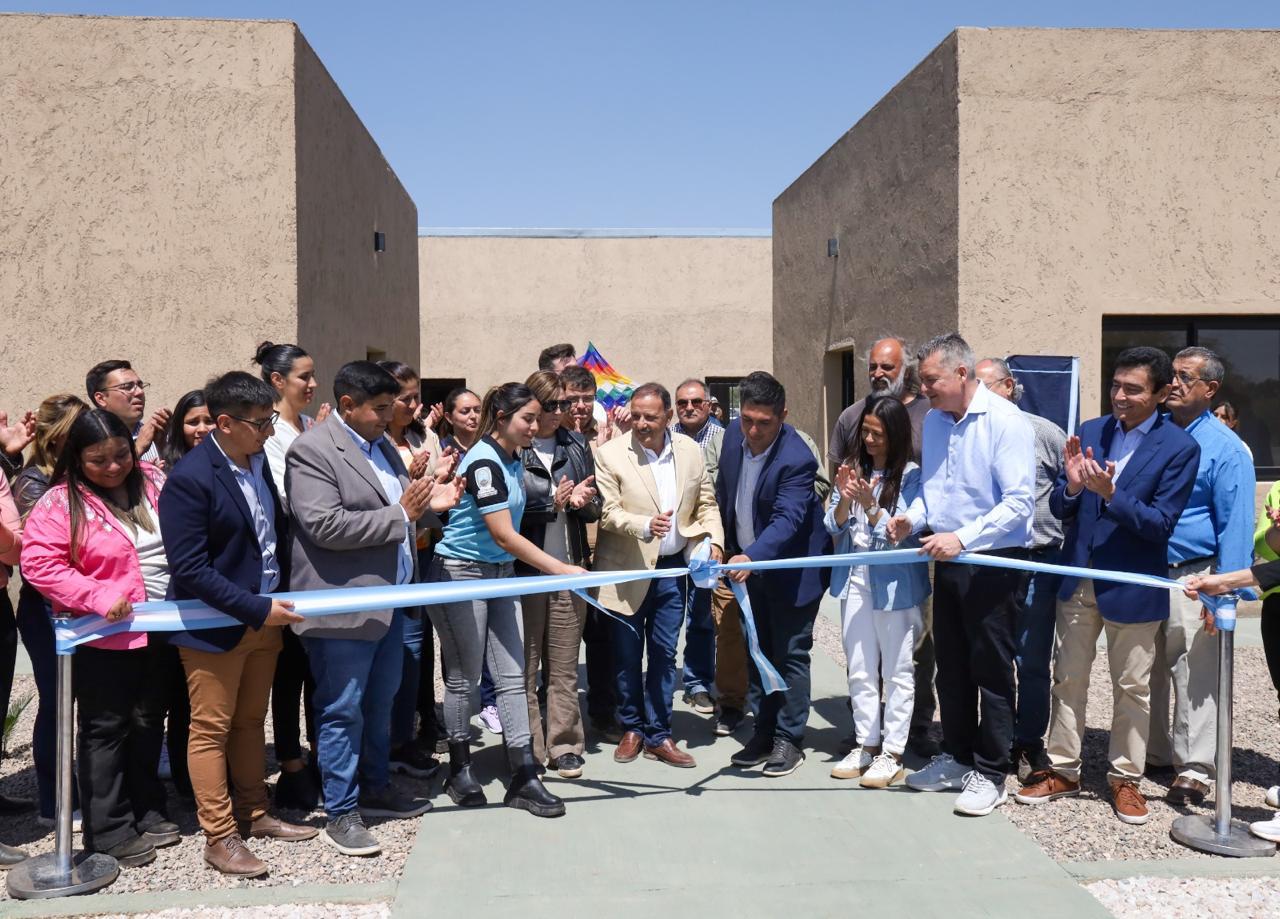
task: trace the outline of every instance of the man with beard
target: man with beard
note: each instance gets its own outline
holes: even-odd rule
[[[905,340],[894,335],[873,342],[868,354],[869,383],[872,395],[885,393],[895,396],[906,406],[911,420],[913,461],[919,464],[921,456],[921,435],[924,418],[930,407],[927,399],[922,399],[907,386],[909,367]],[[832,478],[840,464],[845,462],[857,443],[857,422],[863,412],[865,397],[844,410],[837,419],[828,446],[828,457]]]
[[[876,340],[867,354],[871,394],[885,393],[897,397],[907,408],[912,430],[912,460],[918,465],[921,461],[922,427],[930,406],[928,399],[921,398],[907,386],[910,364],[905,340],[895,335]],[[932,600],[923,605],[924,627],[914,655],[916,692],[907,749],[919,756],[931,757],[939,748],[927,735],[936,710],[934,690],[935,658],[932,625]],[[833,478],[837,469],[854,452],[859,436],[858,425],[865,403],[865,397],[844,410],[838,418],[829,441],[827,456]]]

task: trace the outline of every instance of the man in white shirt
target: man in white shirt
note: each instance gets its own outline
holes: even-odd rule
[[[1034,430],[1018,408],[990,391],[976,378],[974,353],[957,332],[930,340],[918,350],[920,381],[933,409],[925,419],[922,445],[923,515],[896,517],[889,525],[891,539],[928,529],[921,551],[935,559],[934,622],[943,750],[926,768],[908,777],[907,786],[924,791],[963,790],[955,806],[956,813],[982,817],[1005,802],[1004,780],[1010,769],[1015,720],[1015,624],[1026,587],[1026,574],[1016,570],[956,564],[953,560],[964,550],[1025,560],[1031,543],[1035,500]]]
[[[701,449],[691,438],[671,436],[672,398],[661,384],[647,383],[635,390],[630,403],[632,431],[600,447],[596,455],[596,483],[603,502],[593,569],[601,571],[684,567],[689,550],[710,536],[713,558],[720,560],[724,537],[711,483],[705,472]],[[694,767],[695,759],[675,745],[670,729],[677,643],[686,605],[685,578],[663,578],[600,587],[598,601],[606,608],[631,617],[631,626],[610,619],[618,720],[624,732],[614,756],[618,762],[631,762],[641,754],[677,767]],[[649,657],[647,674],[641,669],[647,643]]]

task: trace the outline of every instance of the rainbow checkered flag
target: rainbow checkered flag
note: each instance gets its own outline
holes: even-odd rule
[[[636,387],[632,380],[619,372],[606,360],[593,343],[589,342],[585,352],[579,360],[579,364],[592,372],[597,384],[597,401],[608,411],[627,404]]]

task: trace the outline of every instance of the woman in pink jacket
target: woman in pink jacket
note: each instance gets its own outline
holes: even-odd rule
[[[24,528],[21,561],[23,577],[51,603],[56,613],[99,616],[116,623],[130,615],[134,603],[165,598],[169,574],[155,508],[164,477],[156,468],[137,460],[131,433],[117,417],[100,409],[82,413],[72,425],[54,471],[53,485],[30,512]],[[146,633],[122,633],[95,640],[78,648],[73,657],[74,688],[78,706],[78,766],[85,850],[108,853],[129,868],[155,859],[155,847],[178,842],[178,827],[167,819],[164,789],[157,776],[165,707],[163,642],[150,642]]]

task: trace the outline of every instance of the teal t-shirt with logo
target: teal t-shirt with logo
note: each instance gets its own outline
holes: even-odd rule
[[[436,548],[436,554],[449,558],[494,563],[514,561],[514,556],[500,548],[493,540],[483,519],[485,515],[506,509],[510,512],[514,529],[519,530],[526,500],[523,478],[523,465],[518,455],[507,454],[491,437],[483,437],[466,452],[457,472],[465,481],[464,495],[456,508],[450,511],[443,538]]]

